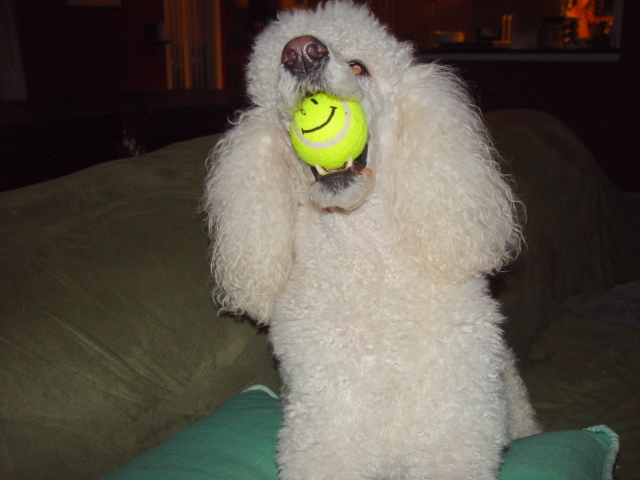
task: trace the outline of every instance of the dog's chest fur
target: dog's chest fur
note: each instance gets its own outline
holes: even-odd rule
[[[271,338],[276,355],[281,358],[283,370],[302,376],[314,375],[320,365],[338,375],[341,370],[348,371],[353,384],[359,376],[370,388],[371,378],[387,378],[399,375],[424,376],[436,359],[448,357],[454,350],[466,351],[469,358],[487,355],[486,342],[491,337],[499,339],[498,316],[493,302],[484,293],[484,280],[479,278],[461,285],[440,285],[430,280],[421,267],[398,253],[379,206],[374,199],[349,214],[320,212],[316,209],[302,207],[298,213],[295,246],[295,261],[290,277],[275,303],[271,324]],[[468,299],[463,303],[457,301],[461,294]],[[381,376],[372,376],[372,372],[387,372]],[[324,245],[319,252],[313,245]]]

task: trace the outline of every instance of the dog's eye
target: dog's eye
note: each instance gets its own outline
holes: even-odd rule
[[[369,75],[368,71],[364,65],[361,62],[357,61],[353,61],[349,62],[349,65],[356,76],[365,76]]]

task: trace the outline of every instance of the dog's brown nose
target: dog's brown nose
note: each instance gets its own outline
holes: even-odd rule
[[[320,67],[328,56],[328,50],[325,44],[313,36],[305,35],[293,39],[286,44],[283,50],[281,60],[282,64],[293,74],[299,76],[305,75],[314,70]]]

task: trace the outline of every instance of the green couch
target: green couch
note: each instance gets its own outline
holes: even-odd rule
[[[278,390],[277,374],[264,334],[247,321],[219,314],[210,296],[210,279],[206,256],[207,242],[198,205],[205,173],[204,159],[218,138],[211,136],[176,144],[140,157],[109,162],[52,181],[0,194],[0,478],[10,480],[96,480],[209,413],[226,399],[257,383]],[[622,285],[631,303],[640,275],[640,200],[617,190],[603,175],[587,150],[566,126],[551,116],[528,110],[506,110],[485,116],[503,159],[504,172],[511,174],[528,212],[527,249],[508,271],[494,279],[493,287],[510,319],[506,327],[508,338],[521,359],[523,374],[541,421],[549,431],[606,424],[621,436],[621,452],[617,474],[623,479],[640,478],[640,324],[620,321],[620,299],[611,288]]]

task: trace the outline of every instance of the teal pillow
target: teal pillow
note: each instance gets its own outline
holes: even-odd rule
[[[282,422],[282,414],[277,397],[267,387],[255,386],[232,398],[205,418],[107,476],[104,480],[277,480],[277,468],[274,460],[277,434]],[[499,480],[611,480],[613,466],[619,447],[618,436],[604,425],[583,430],[571,430],[546,433],[516,440],[508,447]]]
[[[266,387],[255,386],[229,400],[207,416],[148,452],[139,456],[104,478],[104,480],[205,480],[222,479],[235,480],[277,480],[277,469],[275,461],[276,435],[282,423],[281,409],[276,395]]]
[[[518,439],[511,443],[505,454],[503,466],[500,475],[500,480],[612,480],[612,472],[619,448],[619,437],[608,427],[602,425],[580,430],[570,430],[550,432]]]

